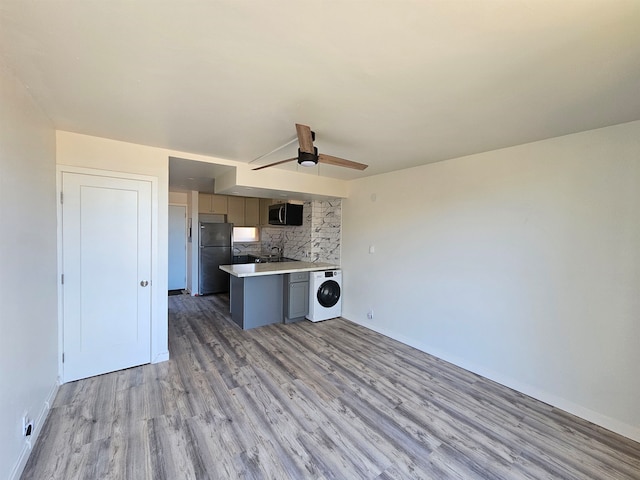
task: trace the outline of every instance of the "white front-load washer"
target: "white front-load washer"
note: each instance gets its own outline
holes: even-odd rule
[[[340,270],[328,270],[320,271],[310,272],[309,299],[309,312],[306,318],[313,322],[325,320],[341,316],[342,286]]]

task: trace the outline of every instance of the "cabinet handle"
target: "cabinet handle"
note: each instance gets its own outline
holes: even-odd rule
[[[142,287],[146,287],[148,285],[148,281],[144,280],[140,282],[140,284]]]

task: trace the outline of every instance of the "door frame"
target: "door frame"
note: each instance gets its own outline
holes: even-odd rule
[[[62,173],[72,173],[115,178],[147,181],[151,183],[151,311],[151,328],[150,363],[156,363],[170,359],[168,350],[159,351],[157,338],[162,336],[162,325],[167,326],[166,317],[162,318],[159,306],[159,287],[164,283],[159,281],[158,231],[159,213],[158,193],[159,181],[158,177],[138,174],[64,165],[56,165],[56,200],[57,222],[57,280],[58,312],[58,379],[61,384],[63,380],[63,368],[62,353],[64,349],[64,326],[63,293],[61,281],[63,272],[62,251]]]

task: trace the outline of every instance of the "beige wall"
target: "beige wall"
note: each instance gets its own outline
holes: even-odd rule
[[[189,194],[186,192],[173,191],[169,191],[169,196],[168,198],[169,204],[180,205],[188,205],[188,198]]]
[[[57,383],[58,373],[56,219],[55,138],[53,127],[22,85],[0,61],[0,226],[0,478],[18,478],[30,452],[21,430],[22,417],[26,412],[35,423],[34,438],[40,433],[47,410],[47,402],[51,403]]]
[[[302,198],[306,198],[310,195],[343,198],[348,194],[348,181],[320,176],[309,173],[302,173],[275,168],[265,169],[257,171],[252,170],[253,165],[242,164],[236,169],[235,176],[229,175],[228,184],[216,181],[216,193],[231,193],[237,185],[259,189],[267,187],[275,190],[295,192],[303,194]]]
[[[640,122],[635,122],[447,161],[352,182],[350,196],[343,203],[344,316],[473,371],[572,412],[640,441],[640,376],[637,369],[640,364],[640,216]],[[367,321],[366,312],[373,308],[374,318]],[[375,247],[375,254],[368,254],[370,244]]]

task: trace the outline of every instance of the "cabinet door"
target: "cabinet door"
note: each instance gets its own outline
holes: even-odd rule
[[[290,283],[289,288],[289,318],[297,318],[302,317],[308,314],[309,290],[309,282],[297,282],[295,283]]]
[[[227,222],[232,223],[236,226],[245,226],[245,201],[244,197],[229,196],[228,201]]]
[[[228,214],[228,197],[224,195],[219,195],[213,194],[215,195],[211,195],[211,211],[208,213],[221,214]]]
[[[260,225],[260,199],[256,198],[245,198],[245,226],[256,226]]]
[[[275,202],[271,199],[260,198],[260,225],[269,225],[269,206]]]
[[[212,203],[212,194],[199,193],[198,198],[198,212],[205,214],[212,213],[211,209]]]

